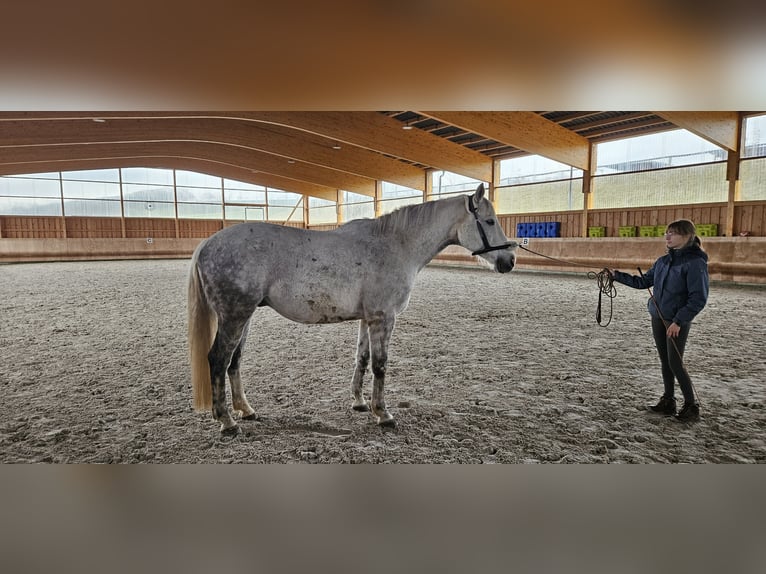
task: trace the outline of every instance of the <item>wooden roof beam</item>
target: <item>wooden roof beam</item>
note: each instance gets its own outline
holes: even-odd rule
[[[421,113],[449,124],[456,125],[469,131],[526,151],[530,153],[537,154],[562,163],[582,169],[589,169],[589,143],[587,139],[533,112],[473,112],[457,111],[449,112],[426,111]]]
[[[422,191],[426,188],[424,170],[364,148],[348,145],[333,150],[334,140],[285,127],[229,118],[199,117],[142,117],[138,114],[134,117],[110,118],[103,122],[95,122],[88,118],[47,120],[5,119],[0,128],[0,147],[18,145],[42,145],[54,143],[77,143],[81,144],[162,141],[195,141],[228,144],[273,154],[372,179],[384,180]]]
[[[696,111],[677,111],[663,112],[657,111],[656,114],[677,126],[687,130],[718,146],[728,150],[735,151],[739,149],[738,131],[739,113],[735,111]]]
[[[375,151],[415,163],[460,174],[481,181],[492,181],[492,160],[482,154],[418,129],[404,130],[402,122],[377,112],[367,112],[253,112],[231,113],[251,120],[288,126],[324,136],[341,142]]]

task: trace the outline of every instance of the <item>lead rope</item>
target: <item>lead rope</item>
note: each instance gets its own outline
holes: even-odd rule
[[[595,279],[599,290],[598,301],[596,312],[596,321],[600,326],[604,327],[608,326],[611,322],[613,314],[613,301],[617,294],[613,281],[612,275],[606,267],[597,272],[592,270],[587,273],[588,279]],[[545,255],[532,250],[520,244],[519,248],[538,256],[565,264],[578,266],[593,269],[591,266],[564,260]],[[602,296],[606,296],[609,300],[610,306],[609,317],[606,323],[602,323]]]

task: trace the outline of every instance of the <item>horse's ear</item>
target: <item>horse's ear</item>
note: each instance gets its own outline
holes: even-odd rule
[[[473,196],[475,204],[478,205],[478,204],[484,196],[485,192],[485,189],[483,183],[480,183],[476,191]]]

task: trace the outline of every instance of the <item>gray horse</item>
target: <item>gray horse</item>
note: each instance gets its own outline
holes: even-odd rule
[[[244,223],[223,229],[201,243],[192,256],[188,292],[188,333],[195,409],[212,411],[224,434],[236,434],[241,431],[226,406],[225,377],[228,371],[233,407],[246,420],[255,419],[255,411],[247,401],[240,377],[240,363],[251,318],[257,307],[268,306],[290,320],[310,324],[360,320],[355,370],[350,384],[354,411],[370,411],[361,389],[368,364],[372,362],[373,382],[371,408],[380,426],[395,426],[394,419],[385,406],[384,387],[388,348],[397,315],[406,308],[418,272],[447,245],[458,244],[481,256],[502,274],[514,268],[516,243],[507,241],[490,202],[485,198],[482,184],[475,193],[404,207],[376,219],[353,220],[333,231],[313,231],[265,223]]]

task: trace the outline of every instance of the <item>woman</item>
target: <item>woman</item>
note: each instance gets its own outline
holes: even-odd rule
[[[699,407],[691,380],[683,364],[683,355],[692,321],[704,307],[707,301],[709,285],[707,266],[708,256],[702,249],[694,224],[688,220],[678,220],[668,225],[664,235],[668,253],[659,258],[645,274],[637,276],[615,270],[610,271],[615,281],[637,289],[644,289],[654,286],[654,292],[648,303],[653,335],[660,358],[664,385],[664,393],[657,404],[649,407],[652,412],[668,415],[675,415],[677,419],[685,421],[699,421]],[[676,415],[675,380],[678,381],[684,400],[682,410]]]

